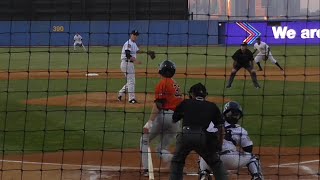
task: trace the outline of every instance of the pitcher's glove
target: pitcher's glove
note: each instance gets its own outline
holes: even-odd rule
[[[148,51],[147,53],[150,57],[151,59],[155,59],[156,56],[154,51]]]

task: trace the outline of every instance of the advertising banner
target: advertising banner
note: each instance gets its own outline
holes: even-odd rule
[[[226,35],[226,44],[231,45],[238,45],[243,42],[247,42],[249,44],[254,44],[256,38],[260,36],[264,42],[269,44],[284,45],[284,44],[291,45],[319,45],[320,41],[320,21],[299,21],[297,22],[237,22],[227,23],[225,37]]]

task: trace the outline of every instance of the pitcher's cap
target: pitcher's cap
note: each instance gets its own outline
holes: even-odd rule
[[[134,30],[130,33],[137,36],[139,36],[139,32],[136,30]]]

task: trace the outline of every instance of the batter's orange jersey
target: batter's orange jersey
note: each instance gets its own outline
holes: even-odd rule
[[[163,109],[175,110],[176,106],[180,104],[182,101],[183,100],[182,93],[181,93],[179,85],[171,78],[163,78],[157,85],[155,91],[155,100],[162,100],[164,101],[163,105]]]

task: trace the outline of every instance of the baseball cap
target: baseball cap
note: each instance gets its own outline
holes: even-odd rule
[[[258,36],[256,40],[261,40],[260,36],[259,38]]]
[[[130,33],[137,36],[139,36],[139,32],[136,30],[134,30]]]
[[[240,45],[243,46],[247,46],[247,42],[244,42]]]

